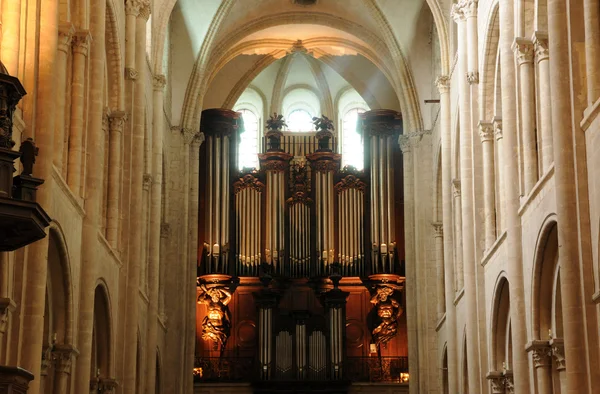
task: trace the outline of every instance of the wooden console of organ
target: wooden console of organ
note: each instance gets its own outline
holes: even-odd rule
[[[396,111],[374,110],[360,115],[358,125],[364,144],[364,170],[340,168],[341,156],[337,151],[336,134],[277,132],[264,139],[259,170],[240,172],[237,163],[239,136],[243,126],[240,114],[225,109],[209,109],[202,113],[201,130],[206,136],[200,152],[199,246],[196,363],[195,375],[198,381],[254,381],[261,380],[308,381],[341,380],[398,381],[401,373],[408,372],[406,322],[404,313],[404,262],[402,160],[397,138],[402,132],[402,119]]]

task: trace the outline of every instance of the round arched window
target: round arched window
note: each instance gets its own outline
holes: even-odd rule
[[[298,109],[291,111],[286,120],[289,131],[300,132],[306,132],[314,130],[314,126],[312,122],[312,115],[304,109]]]
[[[242,114],[244,125],[244,132],[240,134],[240,144],[238,154],[238,165],[240,170],[247,168],[258,168],[258,144],[259,118],[254,112],[248,109],[242,109],[237,111]]]
[[[349,165],[357,168],[358,170],[362,170],[364,165],[364,151],[362,137],[357,131],[358,119],[359,114],[366,111],[362,108],[353,108],[345,113],[343,117],[342,130],[342,167]]]

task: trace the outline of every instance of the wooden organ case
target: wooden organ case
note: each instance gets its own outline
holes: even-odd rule
[[[200,152],[199,249],[196,359],[195,378],[198,382],[351,381],[402,382],[408,375],[406,322],[404,312],[404,260],[402,160],[397,138],[402,132],[401,114],[390,110],[375,110],[360,114],[358,124],[364,142],[364,169],[340,168],[341,156],[337,151],[337,136],[329,130],[303,133],[269,130],[264,137],[259,170],[239,171],[237,162],[239,138],[243,125],[240,114],[226,109],[210,109],[202,112],[201,130],[206,136]]]

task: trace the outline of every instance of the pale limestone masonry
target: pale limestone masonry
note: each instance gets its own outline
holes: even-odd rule
[[[45,180],[37,199],[53,220],[46,238],[18,251],[0,254],[0,365],[20,366],[35,374],[28,393],[83,394],[101,386],[108,393],[251,393],[249,384],[194,386],[192,378],[196,340],[196,269],[198,240],[199,162],[204,135],[200,129],[200,112],[210,106],[232,107],[251,85],[262,108],[261,117],[281,109],[286,87],[303,86],[318,93],[324,111],[334,111],[345,91],[352,88],[370,108],[388,108],[402,112],[405,132],[398,142],[403,152],[408,349],[411,385],[354,385],[352,393],[464,393],[575,394],[599,392],[600,373],[600,0],[498,0],[441,1],[319,0],[315,6],[300,7],[287,0],[0,0],[0,59],[11,75],[19,77],[28,93],[17,107],[14,120],[15,149],[30,136],[40,148],[33,174]],[[294,74],[286,55],[298,50],[300,39],[314,77],[309,82]]]

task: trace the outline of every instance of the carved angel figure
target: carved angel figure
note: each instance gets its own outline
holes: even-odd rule
[[[394,288],[387,286],[379,286],[370,301],[372,303],[376,305],[377,310],[378,324],[372,331],[372,337],[373,343],[380,345],[384,345],[397,334],[398,318],[403,314],[403,309],[395,298],[393,298],[394,292]]]
[[[201,284],[200,287],[202,291],[198,299],[198,303],[207,305],[207,314],[203,320],[202,325],[202,339],[215,341],[220,344],[222,350],[224,349],[231,330],[231,319],[229,310],[227,304],[231,301],[232,293],[225,288],[217,285],[208,287],[204,284]]]

